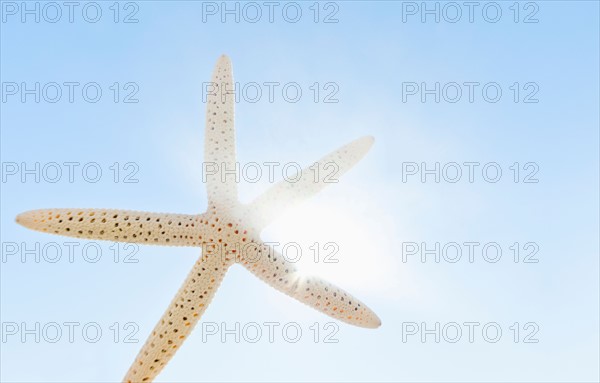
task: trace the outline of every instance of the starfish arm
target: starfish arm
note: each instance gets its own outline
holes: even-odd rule
[[[322,158],[318,162],[303,170],[298,175],[298,181],[284,180],[277,183],[248,205],[248,213],[257,227],[264,227],[276,219],[288,208],[301,202],[317,193],[331,183],[337,183],[337,178],[345,173],[351,168],[368,152],[374,141],[373,137],[367,136],[355,140]]]
[[[216,256],[203,255],[195,264],[178,292],[144,344],[123,380],[125,382],[150,382],[157,376],[174,355],[191,332],[209,305],[231,263],[223,260]]]
[[[331,317],[356,326],[370,328],[376,328],[380,326],[381,322],[377,315],[363,303],[344,290],[318,277],[304,275],[298,271],[294,264],[265,244],[254,242],[258,245],[253,248],[247,248],[241,254],[238,260],[242,265],[260,279],[276,289],[317,310]]]
[[[202,216],[194,215],[154,213],[124,210],[102,209],[41,209],[24,212],[16,217],[16,222],[28,228],[43,232],[78,238],[158,245],[185,246],[202,246],[204,229]]]
[[[207,92],[207,102],[203,175],[206,182],[209,202],[209,207],[229,207],[237,204],[237,185],[239,174],[236,164],[234,114],[235,93],[233,93],[234,85],[231,62],[227,56],[223,55],[219,59],[213,71],[210,88]]]

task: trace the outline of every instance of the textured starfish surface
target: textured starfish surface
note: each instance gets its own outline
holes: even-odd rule
[[[213,72],[212,83],[216,90],[207,97],[204,162],[218,165],[219,171],[207,172],[208,209],[204,214],[196,215],[150,213],[124,210],[96,209],[45,209],[28,211],[17,216],[16,221],[27,228],[49,233],[79,238],[159,245],[202,247],[202,253],[172,301],[146,341],[124,378],[124,382],[149,382],[156,377],[190,334],[209,304],[229,267],[238,262],[259,278],[278,290],[334,318],[356,326],[375,328],[381,325],[379,318],[368,307],[345,291],[319,278],[301,274],[293,264],[261,241],[259,232],[286,209],[313,195],[329,183],[324,179],[328,174],[313,166],[301,171],[296,182],[280,181],[251,203],[243,205],[238,201],[237,185],[230,173],[229,182],[223,170],[236,168],[234,113],[233,81],[231,63],[228,57],[223,54],[218,61]],[[338,174],[344,173],[361,159],[374,142],[370,136],[352,142],[321,159],[318,164],[336,163]]]

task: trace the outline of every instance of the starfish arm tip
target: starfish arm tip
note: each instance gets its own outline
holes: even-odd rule
[[[374,329],[379,328],[382,324],[381,320],[377,315],[373,313],[374,316],[370,322],[369,322],[367,327],[370,328]]]
[[[374,144],[375,140],[374,136],[370,135],[369,135],[361,137],[356,141],[360,142],[363,145],[365,153],[366,152],[368,152]]]
[[[226,64],[230,65],[231,64],[231,60],[229,56],[228,55],[223,53],[219,58],[218,61],[219,64]]]
[[[34,213],[34,211],[28,211],[18,214],[15,218],[15,222],[20,225],[22,226],[30,229],[34,229],[33,225],[34,221],[33,217]]]
[[[382,324],[382,322],[378,315],[374,311],[369,308],[365,306],[363,316],[362,315],[363,320],[358,323],[354,323],[350,322],[352,324],[361,327],[371,329],[375,329],[379,328]],[[357,298],[353,298],[354,301]]]

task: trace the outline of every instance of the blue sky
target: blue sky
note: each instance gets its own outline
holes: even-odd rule
[[[40,23],[21,9],[22,2],[2,2],[1,45],[1,142],[2,180],[0,232],[3,246],[1,269],[2,381],[119,381],[199,254],[199,248],[135,247],[137,263],[113,262],[114,244],[98,242],[102,257],[97,263],[86,262],[77,249],[72,263],[63,257],[57,262],[21,260],[10,246],[47,249],[56,244],[64,253],[73,241],[79,250],[89,243],[29,231],[14,223],[16,214],[30,209],[60,207],[103,207],[193,214],[205,211],[207,201],[201,178],[205,105],[201,93],[220,54],[227,53],[232,59],[235,79],[243,86],[257,82],[264,94],[257,103],[242,98],[236,105],[237,150],[239,162],[298,162],[304,166],[359,136],[373,135],[376,144],[356,167],[332,186],[266,229],[262,238],[282,242],[337,243],[339,264],[316,263],[305,258],[303,266],[332,280],[364,300],[382,319],[382,327],[372,331],[338,323],[274,291],[240,267],[232,267],[197,329],[156,381],[454,381],[597,381],[599,377],[598,147],[599,107],[599,10],[597,2],[479,2],[469,22],[469,9],[459,3],[461,18],[453,23],[457,3],[427,2],[429,9],[439,6],[440,22],[422,10],[422,2],[279,2],[269,23],[267,7],[258,2],[263,18],[252,24],[253,9],[240,2],[240,23],[230,15],[221,21],[222,2],[151,1],[125,3],[98,2],[101,16],[94,24],[96,6],[79,2],[69,23],[67,7],[59,4],[62,16],[53,24],[56,7],[39,2]],[[279,335],[274,342],[221,341],[217,335],[202,341],[202,322],[227,325],[270,322],[297,324],[304,331],[299,343],[288,342]],[[23,322],[28,329],[56,322],[94,323],[104,331],[97,344],[83,339],[79,329],[72,344],[65,334],[55,343],[20,338]],[[415,244],[451,249],[458,243],[464,257],[454,263],[406,254],[406,245]],[[458,164],[463,176],[455,183],[421,174],[437,164],[451,172]],[[268,180],[240,184],[240,198],[247,202],[269,187]],[[452,332],[457,322],[464,334],[455,344],[449,341],[453,333],[420,337],[422,329],[434,329],[436,323]],[[50,172],[56,162],[63,173],[56,183],[52,172],[22,179],[22,164],[32,170],[36,162]],[[285,101],[280,88],[294,82],[303,91],[299,102]],[[503,251],[499,262],[485,261],[480,249],[494,243]],[[503,332],[497,343],[486,340],[480,331],[487,323]],[[86,181],[80,171],[85,166],[103,170],[99,182]],[[80,89],[90,87],[103,91],[98,103],[86,101]],[[136,324],[138,344],[123,342],[129,322]],[[480,170],[487,164],[491,175],[499,167],[503,173],[498,182],[486,181]],[[324,343],[328,322],[334,323],[338,343]],[[266,98],[267,82],[280,82],[272,103]],[[40,82],[40,102],[23,92],[23,85],[32,90]],[[78,162],[73,182],[68,182],[66,162]],[[433,89],[439,83],[440,103],[431,94],[423,96],[422,88]],[[466,253],[470,242],[480,243],[470,263]],[[523,256],[537,248],[536,263],[523,263]],[[68,82],[77,82],[73,102],[68,102]],[[469,162],[477,163],[473,183],[467,178]],[[479,322],[471,343],[466,323]],[[520,262],[514,262],[513,243],[518,242]],[[326,95],[335,90],[336,103],[324,102]],[[17,335],[7,335],[13,322],[20,326]],[[56,103],[47,101],[55,98],[56,83],[63,94]],[[466,83],[476,83],[471,103]],[[289,22],[298,7],[302,12],[298,22]],[[406,89],[416,83],[420,91],[410,96]],[[490,102],[497,88],[503,93],[498,102]],[[314,322],[320,330],[317,343],[313,342]],[[137,183],[122,182],[131,171]],[[120,329],[116,344],[113,340],[115,322]],[[131,91],[136,103],[123,102]],[[407,170],[416,164],[420,171],[413,175]],[[139,22],[124,24],[127,14]],[[420,332],[408,336],[415,323]],[[463,94],[455,101],[457,85]],[[115,182],[114,163],[120,170]],[[315,82],[320,90],[315,102]]]

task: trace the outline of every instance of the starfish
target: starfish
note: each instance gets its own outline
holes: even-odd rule
[[[178,350],[206,310],[229,267],[236,263],[241,264],[253,274],[276,289],[331,317],[353,325],[369,328],[379,327],[381,322],[375,313],[355,297],[326,281],[314,276],[303,275],[294,265],[259,239],[262,229],[281,215],[284,210],[315,194],[327,185],[327,172],[319,171],[314,165],[299,172],[296,183],[281,180],[249,204],[241,204],[238,200],[237,183],[224,177],[236,168],[233,79],[230,59],[224,55],[218,60],[212,75],[212,83],[217,91],[207,95],[204,162],[219,165],[219,171],[207,172],[206,179],[208,198],[208,211],[198,215],[152,213],[126,210],[98,209],[44,209],[27,211],[15,217],[18,224],[37,231],[79,238],[168,246],[193,246],[202,248],[201,255],[137,356],[124,378],[124,382],[150,382],[157,376]],[[336,163],[340,176],[360,160],[372,146],[373,137],[363,137],[344,146],[321,159],[318,164]]]

